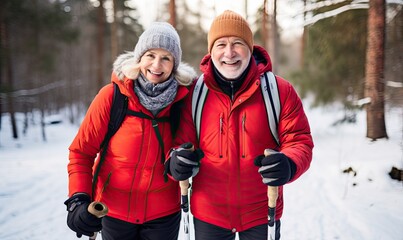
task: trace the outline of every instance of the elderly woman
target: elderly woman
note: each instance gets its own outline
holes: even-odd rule
[[[69,178],[69,197],[65,202],[68,211],[67,224],[79,236],[84,235],[91,236],[102,229],[102,238],[108,240],[116,239],[123,240],[127,239],[170,240],[177,239],[180,223],[180,192],[176,181],[164,179],[163,157],[172,146],[172,138],[171,121],[160,122],[157,127],[152,124],[152,119],[169,118],[175,105],[188,94],[187,86],[191,84],[196,75],[194,70],[181,62],[181,50],[179,36],[173,27],[167,23],[157,22],[152,24],[140,37],[134,51],[123,54],[115,60],[111,83],[102,88],[92,102],[75,138],[70,146],[68,170]],[[128,98],[128,112],[137,112],[141,115],[127,115],[116,133],[106,146],[100,147],[107,133],[114,91],[114,83],[118,86],[120,92]],[[109,209],[107,216],[99,219],[88,212],[88,205],[94,200],[103,202]],[[93,169],[100,168],[93,182]],[[104,159],[99,161],[100,151],[105,151]]]

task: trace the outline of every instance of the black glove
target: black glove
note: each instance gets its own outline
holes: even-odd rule
[[[268,156],[260,155],[254,159],[255,166],[261,167],[257,171],[261,174],[263,183],[269,186],[280,186],[285,184],[291,180],[294,175],[296,171],[296,167],[295,163],[284,154],[280,152],[273,152]]]
[[[192,150],[193,146],[191,143],[186,143],[181,145],[178,149],[174,149],[171,153],[171,157],[167,162],[169,165],[169,173],[175,180],[180,181],[188,179],[194,176],[198,173],[201,159],[204,155],[200,149]]]
[[[67,219],[67,223],[68,227],[76,233],[77,237],[80,238],[83,234],[90,237],[94,235],[94,232],[99,232],[102,228],[102,218],[98,218],[87,211],[90,202],[90,198],[87,194],[83,193],[75,194],[64,202],[67,207],[68,214]]]

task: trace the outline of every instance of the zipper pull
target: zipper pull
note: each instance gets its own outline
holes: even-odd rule
[[[220,129],[220,133],[223,133],[223,117],[221,112],[219,121]]]
[[[231,99],[233,102],[234,98],[234,85],[233,81],[230,81],[231,89]]]
[[[242,118],[242,128],[244,132],[245,130],[245,126],[246,118],[246,114],[244,114]]]

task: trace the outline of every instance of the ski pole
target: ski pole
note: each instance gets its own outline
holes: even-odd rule
[[[276,230],[275,222],[275,218],[276,206],[278,195],[278,187],[272,186],[268,186],[267,192],[268,200],[268,227],[268,240],[275,240],[275,228]],[[264,155],[267,156],[276,151],[274,151],[270,149],[265,149],[264,151]]]
[[[188,195],[189,183],[189,179],[182,181],[179,182],[181,191],[181,206],[183,213],[183,220],[185,236],[185,240],[190,240],[189,223],[189,200]]]
[[[178,182],[180,186],[181,192],[181,206],[183,213],[183,220],[185,236],[185,240],[190,240],[189,221],[189,205],[188,190],[190,186],[189,179]],[[183,148],[190,151],[194,151],[194,146],[192,145],[187,145]]]
[[[97,218],[101,218],[107,215],[108,211],[108,208],[104,203],[96,201],[93,201],[88,207],[88,212],[97,217]],[[94,235],[89,238],[91,240],[95,240],[97,236],[97,232],[94,232]]]

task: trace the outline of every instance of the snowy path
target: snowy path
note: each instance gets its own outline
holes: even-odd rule
[[[310,115],[315,144],[314,159],[308,172],[295,182],[287,186],[285,190],[285,211],[283,217],[283,234],[286,240],[301,239],[307,240],[328,239],[361,239],[365,240],[374,239],[403,240],[403,184],[396,181],[391,181],[387,174],[390,170],[392,165],[401,167],[403,154],[401,145],[402,123],[402,116],[394,122],[390,122],[389,133],[390,141],[382,140],[373,143],[363,138],[365,134],[365,114],[359,114],[358,119],[359,125],[344,125],[328,128],[330,123],[337,119],[333,114],[325,115],[320,111],[314,110]],[[341,172],[351,166],[356,171],[357,175],[343,173]]]
[[[315,110],[308,113],[312,127],[315,143],[314,159],[308,172],[295,182],[285,186],[285,208],[282,220],[282,240],[332,240],[336,239],[349,240],[403,240],[403,184],[390,180],[387,174],[392,166],[402,168],[402,119],[401,112],[389,112],[388,125],[389,140],[383,140],[372,143],[365,139],[365,113],[360,113],[357,124],[343,125],[336,127],[329,127],[337,114],[320,110]],[[32,240],[55,239],[61,240],[76,239],[75,234],[68,229],[65,222],[66,212],[63,203],[67,196],[67,175],[66,168],[68,152],[67,148],[75,134],[76,127],[63,124],[47,127],[48,143],[43,143],[38,129],[31,129],[27,136],[16,142],[10,140],[9,128],[0,131],[0,240],[17,240],[28,239]],[[357,173],[356,177],[341,172],[351,166]],[[9,127],[7,118],[3,117],[3,126]],[[179,239],[183,239],[182,227]]]
[[[53,237],[59,239],[74,239],[74,234],[72,234],[66,226],[65,220],[66,212],[63,203],[67,196],[67,174],[66,169],[68,152],[67,149],[68,144],[72,139],[77,128],[66,126],[58,126],[56,125],[47,127],[48,143],[44,144],[40,137],[40,133],[38,129],[32,129],[28,136],[37,135],[37,137],[24,137],[18,142],[10,141],[10,137],[2,138],[0,152],[1,156],[0,165],[0,239],[50,239]]]

